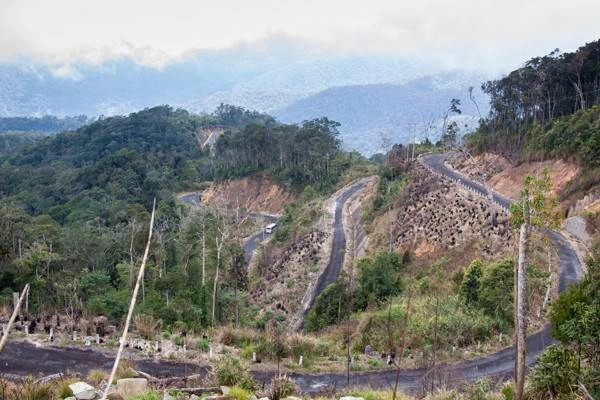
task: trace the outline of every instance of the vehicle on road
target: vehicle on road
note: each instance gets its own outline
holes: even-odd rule
[[[277,227],[277,223],[269,223],[265,228],[265,233],[267,234],[271,234],[276,227]]]

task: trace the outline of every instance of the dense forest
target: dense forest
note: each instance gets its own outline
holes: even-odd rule
[[[491,150],[516,158],[568,157],[587,165],[596,166],[600,157],[600,112],[598,108],[600,101],[600,40],[586,44],[574,52],[559,53],[558,49],[546,56],[532,58],[520,68],[499,79],[485,83],[482,88],[490,97],[491,110],[488,117],[482,120],[479,129],[466,137],[466,144],[477,151]]]
[[[348,167],[344,154],[340,151],[340,142],[337,129],[338,123],[323,118],[304,122],[300,125],[283,125],[271,126],[260,124],[250,124],[241,130],[224,134],[217,140],[214,151],[216,178],[227,178],[243,176],[267,169],[273,176],[290,185],[299,186],[309,184],[319,189],[329,188],[339,180],[341,171]]]
[[[312,185],[323,188],[336,182],[343,171],[345,158],[339,148],[335,123],[325,120],[308,121],[300,126],[279,124],[271,116],[223,104],[213,114],[199,115],[166,106],[150,108],[129,115],[99,119],[74,131],[65,132],[24,145],[19,152],[8,152],[0,157],[0,300],[9,305],[13,291],[18,291],[27,282],[31,284],[30,312],[60,312],[74,316],[103,314],[117,320],[123,317],[146,236],[152,202],[157,198],[157,212],[149,261],[143,287],[140,308],[141,318],[153,318],[167,325],[178,323],[192,328],[238,319],[252,321],[257,312],[244,300],[246,280],[239,222],[232,217],[185,207],[176,201],[174,192],[199,188],[202,182],[267,171],[277,178],[295,185]],[[208,127],[224,127],[225,133],[212,151],[198,145],[198,131]],[[213,278],[217,264],[222,271],[212,319]],[[288,160],[268,158],[266,154],[279,154],[280,150],[294,156]],[[200,244],[201,234],[206,238],[204,248]]]
[[[55,116],[48,115],[41,117],[6,117],[0,118],[0,132],[16,131],[25,132],[38,132],[55,133],[77,129],[85,124],[90,122],[90,120],[87,116],[83,115],[59,118]]]

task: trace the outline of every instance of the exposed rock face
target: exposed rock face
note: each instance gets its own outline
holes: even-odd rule
[[[410,183],[405,189],[393,210],[380,218],[392,220],[391,236],[395,248],[413,248],[417,257],[431,253],[460,247],[475,242],[483,255],[491,257],[500,254],[511,246],[513,234],[508,221],[508,213],[501,208],[476,195],[446,179],[435,176],[415,162],[413,176]]]

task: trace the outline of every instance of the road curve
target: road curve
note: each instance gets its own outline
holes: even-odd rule
[[[242,245],[244,251],[244,255],[246,263],[249,263],[255,250],[259,244],[267,238],[264,232],[264,228],[261,229],[245,239]],[[190,192],[179,195],[178,199],[183,202],[191,205],[200,206],[200,199],[199,192]],[[279,220],[278,216],[269,214],[253,212],[251,212],[244,214],[254,217],[259,217],[264,219],[269,223],[275,223]]]
[[[358,181],[351,185],[340,194],[338,196],[335,201],[332,246],[329,261],[325,269],[318,279],[315,288],[309,301],[307,307],[303,308],[303,318],[312,307],[316,298],[320,295],[325,288],[336,281],[344,264],[346,244],[346,239],[343,220],[343,212],[347,201],[356,193],[363,190],[367,184],[369,177]],[[304,327],[302,322],[301,328]]]
[[[579,281],[582,277],[582,268],[576,252],[569,241],[560,233],[556,231],[544,231],[557,249],[559,261],[559,276],[558,289],[560,293],[567,288],[570,284]],[[488,192],[484,185],[473,180],[446,166],[445,160],[452,156],[447,153],[442,154],[434,153],[420,157],[420,162],[435,173],[439,174],[459,183],[468,189],[482,196],[487,197]],[[512,201],[510,199],[495,192],[491,191],[493,201],[503,208],[508,209]]]
[[[0,356],[0,372],[21,375],[34,373],[39,374],[47,374],[61,372],[68,370],[85,373],[90,369],[110,365],[108,355],[99,352],[69,348],[39,348],[24,342],[10,342]],[[457,384],[463,381],[472,381],[482,377],[511,377],[514,368],[515,350],[513,345],[484,357],[442,366],[437,374],[436,380],[449,385]],[[558,250],[559,262],[559,291],[563,291],[568,285],[579,280],[582,275],[581,266],[574,250],[568,241],[559,232],[549,231],[548,235]],[[484,186],[447,167],[443,162],[449,155],[441,154],[431,154],[420,157],[420,162],[434,172],[456,181],[474,192],[486,196],[487,192]],[[322,385],[332,385],[339,389],[346,386],[346,373],[293,373],[289,375],[297,382],[302,391],[309,393],[317,392]],[[165,361],[139,360],[136,368],[159,376],[186,375],[182,372],[206,372],[206,367],[181,364]],[[396,374],[394,370],[351,373],[351,385],[387,389],[393,386]],[[341,222],[342,204],[353,194],[348,192],[348,196],[340,197],[336,205],[336,219],[339,223],[338,230],[337,252],[332,252],[331,273],[324,275],[322,287],[334,281],[337,274],[341,268],[337,256],[343,261],[343,254],[338,249],[345,249],[345,238]],[[553,342],[550,333],[550,326],[546,325],[542,330],[527,337],[527,364],[533,363],[542,350]],[[405,391],[414,393],[420,391],[429,378],[425,369],[403,369],[400,374],[400,388]],[[263,382],[268,382],[274,374],[270,372],[252,372],[256,379]],[[493,200],[505,208],[510,205],[510,200],[494,192]]]

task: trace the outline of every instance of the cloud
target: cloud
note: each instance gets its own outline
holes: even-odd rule
[[[69,79],[75,81],[82,80],[83,76],[76,68],[68,64],[66,64],[55,68],[51,70],[52,75],[59,78],[65,79]]]
[[[292,38],[298,41],[341,51],[372,52],[427,57],[449,66],[465,66],[489,69],[510,69],[527,57],[548,52],[557,47],[567,50],[600,37],[600,6],[597,0],[433,0],[380,0],[358,1],[336,0],[246,0],[195,1],[173,0],[167,2],[156,0],[52,0],[6,0],[0,17],[0,60],[20,57],[60,64],[80,62],[98,64],[110,59],[128,57],[142,64],[160,68],[189,54],[248,44],[259,48],[266,39],[276,37]]]

